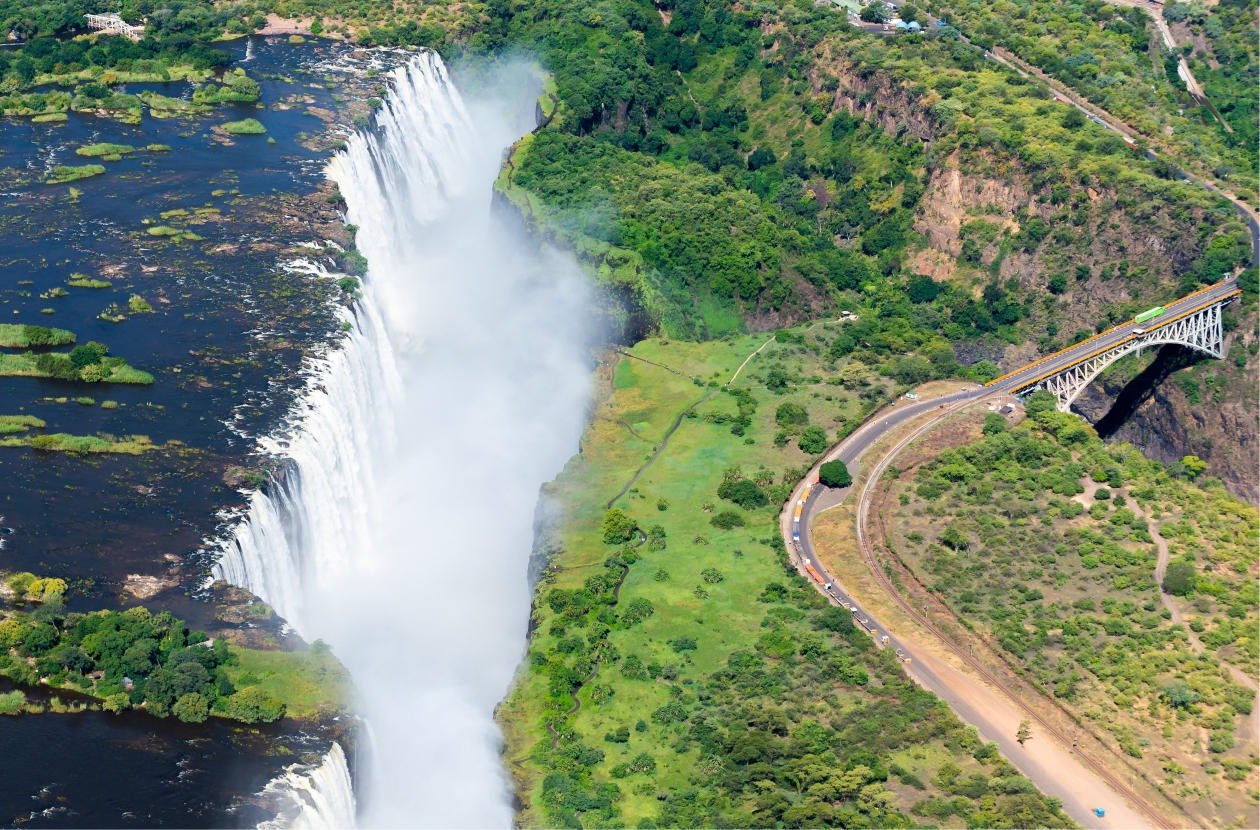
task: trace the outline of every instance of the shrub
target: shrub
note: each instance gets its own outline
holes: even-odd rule
[[[15,715],[20,713],[25,707],[25,696],[21,691],[15,690],[8,693],[0,694],[0,714],[7,715]]]
[[[263,690],[255,686],[246,686],[228,698],[228,717],[248,723],[265,722],[272,722],[283,717],[286,708],[284,703],[271,697]]]
[[[620,669],[623,676],[631,679],[646,680],[650,678],[641,658],[634,654],[629,654],[623,662]]]
[[[73,364],[67,355],[56,353],[44,353],[37,356],[35,362],[37,371],[44,375],[63,380],[78,380],[80,377],[78,368]]]
[[[846,487],[852,485],[852,477],[845,463],[841,460],[835,460],[822,464],[819,470],[819,482],[829,487]]]
[[[620,544],[630,541],[633,537],[637,529],[636,521],[619,508],[612,508],[606,512],[603,524],[603,538],[605,544]]]
[[[983,426],[983,433],[986,435],[992,435],[1002,433],[1007,430],[1007,423],[1005,418],[1001,415],[995,412],[991,412],[986,414]]]
[[[805,426],[810,422],[807,410],[799,404],[791,402],[784,402],[776,409],[776,422],[780,427]]]
[[[129,695],[125,692],[106,696],[102,704],[104,711],[111,712],[116,714],[130,707],[131,703]]]
[[[48,345],[55,346],[71,344],[75,342],[75,335],[67,330],[57,329],[50,329],[45,327],[32,325],[24,325],[21,330],[28,346],[44,346]]]
[[[969,546],[969,539],[952,524],[945,529],[939,538],[941,544],[955,551],[965,551]]]
[[[108,353],[108,349],[100,343],[90,340],[87,344],[76,346],[69,354],[69,359],[75,368],[80,369],[90,365],[99,364]]]
[[[226,132],[235,135],[258,135],[266,133],[265,127],[258,121],[252,118],[248,118],[241,121],[224,123],[223,128]]]
[[[837,606],[830,606],[817,616],[815,623],[817,628],[843,634],[848,634],[854,630],[851,612]]]
[[[642,598],[636,598],[628,603],[623,618],[626,625],[633,625],[641,621],[646,619],[654,614],[654,607],[652,601]]]
[[[742,527],[746,524],[744,518],[738,513],[734,511],[722,511],[713,516],[710,520],[710,524],[723,530],[730,530],[736,527]]]
[[[200,723],[205,721],[209,715],[209,704],[207,699],[199,693],[189,693],[179,698],[172,708],[172,712],[180,721]]]
[[[828,441],[826,432],[821,426],[808,426],[803,432],[798,442],[800,449],[807,454],[814,455],[824,452],[828,446]]]
[[[1175,681],[1162,687],[1161,695],[1168,705],[1181,708],[1186,708],[1196,703],[1200,700],[1199,694],[1191,689],[1184,681]]]
[[[687,651],[693,651],[697,649],[697,643],[694,638],[687,636],[679,636],[668,641],[668,643],[672,650],[680,654]]]
[[[727,499],[748,510],[766,506],[769,502],[765,492],[751,481],[744,480],[734,481],[728,480],[718,487],[717,493],[719,497]]]
[[[1194,591],[1197,583],[1197,574],[1194,559],[1180,558],[1169,563],[1163,582],[1163,589],[1172,595],[1185,596]]]

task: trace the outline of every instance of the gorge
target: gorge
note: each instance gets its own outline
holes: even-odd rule
[[[446,826],[495,826],[511,822],[510,798],[491,715],[522,655],[530,594],[525,576],[537,491],[575,450],[588,394],[589,290],[572,263],[556,253],[540,255],[490,216],[490,193],[502,150],[532,126],[535,93],[465,104],[438,55],[424,52],[394,74],[394,87],[372,128],[355,136],[328,169],[340,188],[370,266],[344,342],[312,377],[287,439],[263,441],[284,462],[271,487],[252,496],[249,513],[215,566],[215,575],[246,588],[272,604],[307,640],[325,640],[351,669],[362,697],[362,712],[372,725],[372,788],[362,796],[368,821]]]

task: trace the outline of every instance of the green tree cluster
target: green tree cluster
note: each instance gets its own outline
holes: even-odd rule
[[[19,612],[0,622],[0,672],[20,683],[34,685],[44,682],[55,688],[66,684],[105,700],[109,711],[142,706],[148,713],[161,717],[171,714],[184,721],[199,722],[214,714],[251,723],[276,720],[284,716],[285,704],[255,687],[235,688],[225,672],[233,658],[222,638],[209,645],[205,633],[191,631],[168,611],[153,615],[141,606],[123,612],[103,611],[87,614],[66,612],[60,593],[44,594],[42,605],[31,613]],[[63,593],[66,585],[60,580],[30,580],[21,588],[28,594],[40,584],[58,583]],[[104,674],[99,680],[89,677],[94,671]]]
[[[849,612],[829,605],[792,569],[779,546],[785,581],[768,584],[761,598],[767,613],[755,648],[731,650],[711,675],[688,678],[673,660],[712,645],[700,630],[672,636],[653,655],[621,654],[609,637],[627,625],[632,600],[619,618],[611,594],[598,585],[577,589],[548,589],[546,605],[554,615],[542,622],[551,639],[536,637],[530,652],[531,673],[547,680],[547,702],[540,713],[548,730],[530,754],[545,771],[538,804],[549,824],[567,825],[610,824],[621,822],[624,787],[662,792],[652,826],[852,826],[914,827],[915,821],[896,807],[896,799],[885,784],[890,774],[924,783],[889,760],[891,752],[940,741],[952,761],[944,771],[976,768],[968,777],[956,772],[959,814],[981,816],[996,826],[1013,825],[1032,814],[1043,827],[1071,827],[1055,800],[1045,798],[958,721],[944,704],[906,678],[889,652],[874,648],[869,636],[854,627]],[[627,723],[605,732],[605,743],[629,746],[628,760],[614,764],[566,723],[573,693],[598,664],[621,663],[611,694],[622,684],[665,683],[675,692],[630,731]],[[651,781],[670,742],[674,753],[695,753],[707,773],[683,788],[662,788]],[[797,708],[793,700],[828,700],[831,694],[853,699],[824,718]],[[586,638],[567,634],[573,627],[590,632]],[[704,578],[715,585],[722,577],[714,570]]]

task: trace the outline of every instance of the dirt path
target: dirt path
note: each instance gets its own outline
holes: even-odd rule
[[[746,358],[737,369],[728,382],[724,386],[729,387],[736,379],[745,366],[758,354],[771,343],[775,341],[775,337],[773,336],[755,351]]]
[[[629,490],[654,463],[667,446],[669,439],[678,428],[687,411],[715,396],[717,392],[713,391],[693,403],[689,404],[680,411],[671,426],[665,434],[652,456],[623,487],[617,494],[606,503],[606,509],[610,509],[615,502],[626,494]]]
[[[886,594],[927,633],[954,653],[992,688],[988,688],[956,670],[958,677],[946,685],[946,691],[975,713],[984,713],[987,719],[1004,726],[1028,718],[1038,727],[1045,744],[1056,744],[1063,756],[1051,762],[1029,764],[1026,773],[1044,792],[1073,794],[1078,808],[1073,818],[1088,822],[1086,826],[1133,828],[1140,827],[1170,827],[1166,819],[1113,773],[1079,748],[1077,744],[1014,691],[1008,688],[969,652],[962,649],[909,604],[876,562],[867,525],[868,515],[878,481],[896,458],[913,442],[943,421],[948,416],[944,413],[922,425],[902,439],[873,466],[859,496],[856,520],[859,547],[869,567]],[[1106,801],[1083,804],[1087,811],[1101,805],[1108,813],[1095,824],[1088,812],[1082,818],[1078,794],[1090,792],[1095,799],[1108,794]],[[1004,752],[1017,765],[1021,753]],[[992,738],[1000,741],[1014,733],[1007,730]],[[913,656],[914,648],[903,637],[898,638]],[[994,699],[992,687],[1000,691],[1002,697]],[[919,646],[918,653],[926,655],[926,650]],[[1117,805],[1117,793],[1124,801]]]
[[[1087,828],[1169,827],[1167,821],[1115,775],[1084,753],[1073,741],[1005,686],[971,655],[942,634],[903,599],[874,560],[866,515],[876,483],[901,450],[968,403],[935,409],[900,424],[909,431],[874,460],[869,473],[857,484],[856,541],[867,567],[863,569],[876,583],[870,588],[881,592],[897,611],[895,618],[907,621],[894,632],[886,628],[891,616],[873,622],[892,636],[892,645],[904,648],[914,661],[906,667],[911,678],[943,698],[964,721],[976,726],[988,740],[996,740],[1006,756],[1045,793],[1062,799],[1069,816]],[[858,453],[850,449],[845,457],[850,459],[876,446],[899,425],[873,419],[844,443],[862,447]],[[1023,719],[1033,720],[1040,745],[1035,740],[1021,747],[1014,739],[1015,731]],[[1106,815],[1099,818],[1093,811],[1096,806],[1106,809]],[[866,614],[873,596],[861,602]],[[833,556],[853,558],[846,550]],[[790,529],[784,524],[784,532],[790,540]],[[802,518],[806,527],[812,516]]]
[[[1117,489],[1112,491],[1114,495],[1125,496],[1125,505],[1138,516],[1146,520],[1153,540],[1158,550],[1157,562],[1154,577],[1160,591],[1160,598],[1163,606],[1169,610],[1173,622],[1183,624],[1190,645],[1198,653],[1203,653],[1206,647],[1184,621],[1180,611],[1173,597],[1163,589],[1163,583],[1171,556],[1168,542],[1159,532],[1157,524],[1131,497],[1128,492]],[[1081,481],[1086,491],[1071,498],[1087,508],[1095,503],[1097,490],[1107,485],[1086,478]],[[1260,687],[1254,679],[1226,661],[1222,661],[1222,665],[1226,666],[1235,680],[1253,691],[1260,691]]]
[[[1154,579],[1159,587],[1161,602],[1171,613],[1171,618],[1174,623],[1182,623],[1192,648],[1198,653],[1204,653],[1205,647],[1194,632],[1184,622],[1179,609],[1171,594],[1163,589],[1163,582],[1170,559],[1170,552],[1168,542],[1160,533],[1154,522],[1140,507],[1137,503],[1126,500],[1126,505],[1137,515],[1145,519],[1150,527],[1152,537],[1158,547],[1158,556]],[[1235,680],[1253,691],[1260,691],[1260,687],[1256,681],[1228,662],[1222,660],[1222,665],[1226,666]]]

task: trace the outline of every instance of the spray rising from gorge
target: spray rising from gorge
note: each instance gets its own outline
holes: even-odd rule
[[[491,192],[504,147],[533,126],[534,100],[525,91],[483,103],[463,101],[437,55],[425,53],[394,74],[394,88],[372,131],[355,136],[329,169],[345,197],[369,270],[346,343],[323,364],[302,404],[299,429],[287,445],[266,445],[290,460],[267,492],[253,495],[249,514],[220,560],[215,575],[248,588],[274,605],[306,639],[328,641],[353,674],[375,739],[363,819],[373,824],[423,826],[508,826],[511,821],[510,788],[498,755],[500,737],[491,715],[522,655],[530,600],[526,572],[537,492],[576,450],[588,393],[589,291],[570,260],[540,256],[490,215]]]

